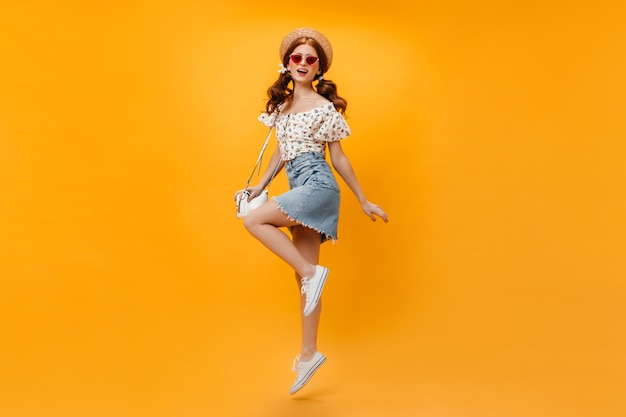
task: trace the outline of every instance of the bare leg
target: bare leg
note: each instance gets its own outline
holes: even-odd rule
[[[295,226],[293,232],[293,242],[295,246],[306,260],[310,263],[314,265],[319,263],[321,240],[320,234],[309,228],[302,226]],[[302,335],[301,360],[305,362],[311,360],[317,349],[317,338],[321,309],[321,299],[315,309],[307,318],[301,313],[302,326]],[[301,287],[301,275],[296,272],[296,278],[299,288]],[[301,312],[305,304],[305,298],[302,294],[301,299]]]
[[[315,272],[316,262],[310,260],[305,257],[291,240],[279,227],[290,226],[297,226],[296,222],[289,219],[287,215],[280,210],[276,202],[271,200],[249,213],[244,220],[244,225],[251,235],[255,237],[269,249],[286,262],[302,277],[311,277]]]

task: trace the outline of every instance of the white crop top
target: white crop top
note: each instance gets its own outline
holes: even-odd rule
[[[350,135],[350,130],[343,116],[335,108],[331,102],[304,112],[281,114],[277,111],[271,114],[263,112],[258,119],[268,127],[272,126],[278,114],[275,128],[282,159],[288,161],[304,153],[315,152],[325,155],[326,143],[342,139]]]

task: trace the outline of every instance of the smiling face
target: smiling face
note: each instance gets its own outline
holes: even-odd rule
[[[315,48],[307,44],[301,44],[294,49],[291,53],[291,57],[287,67],[294,82],[308,83],[312,83],[316,75],[320,73],[320,62]],[[311,61],[315,58],[315,62]]]

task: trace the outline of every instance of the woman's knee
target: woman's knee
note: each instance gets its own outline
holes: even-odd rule
[[[260,225],[258,224],[260,223],[253,218],[255,217],[250,214],[248,214],[248,215],[244,217],[243,224],[246,229],[248,232],[252,232],[254,228],[254,227]]]
[[[244,217],[243,222],[244,227],[252,234],[256,228],[265,224],[270,224],[265,214],[261,207],[249,213]]]

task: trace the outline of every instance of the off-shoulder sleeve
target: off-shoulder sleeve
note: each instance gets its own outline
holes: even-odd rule
[[[314,135],[314,139],[330,142],[340,140],[350,135],[350,129],[342,115],[336,111],[330,113],[324,114],[320,127]]]
[[[259,122],[260,121],[268,127],[272,127],[274,123],[277,116],[277,112],[273,112],[272,114],[268,114],[267,112],[263,112],[258,118]]]

